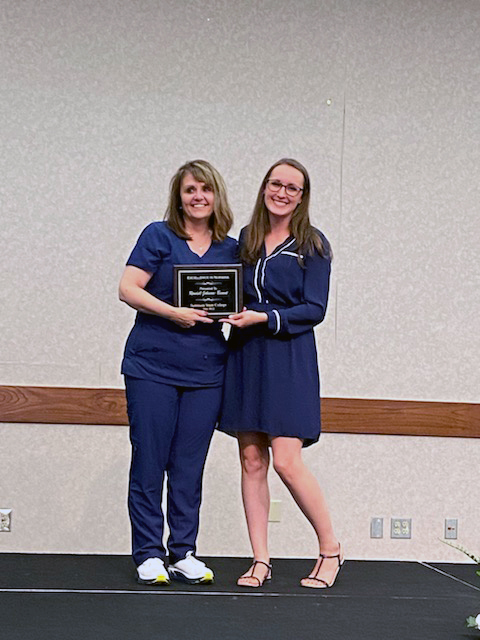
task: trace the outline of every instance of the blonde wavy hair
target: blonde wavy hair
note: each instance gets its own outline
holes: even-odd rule
[[[209,225],[212,231],[212,242],[222,242],[225,238],[233,223],[233,215],[228,200],[225,182],[220,174],[211,164],[204,160],[193,160],[182,165],[177,171],[170,182],[169,200],[164,218],[168,225],[179,237],[187,240],[191,239],[185,228],[185,223],[181,200],[181,188],[182,180],[187,174],[191,174],[196,181],[204,183],[214,191],[214,211],[209,220]]]

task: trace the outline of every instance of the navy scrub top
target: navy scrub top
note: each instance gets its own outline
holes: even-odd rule
[[[122,373],[133,377],[186,387],[213,387],[222,385],[226,356],[226,342],[219,323],[208,324],[198,323],[193,328],[183,328],[168,319],[138,311],[134,325],[127,340],[122,366]],[[145,288],[149,293],[165,302],[173,305],[173,266],[183,264],[234,264],[237,260],[237,241],[230,237],[219,243],[212,243],[207,252],[201,257],[191,251],[186,240],[179,238],[168,226],[166,222],[153,222],[147,226],[141,234],[126,264],[134,266],[153,274]]]

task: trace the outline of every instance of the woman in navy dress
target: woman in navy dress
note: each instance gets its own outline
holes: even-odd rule
[[[242,494],[254,560],[250,569],[237,580],[239,586],[258,587],[271,577],[267,532],[270,501],[267,477],[271,447],[274,468],[313,527],[319,542],[319,557],[310,575],[300,581],[303,587],[322,588],[332,586],[343,561],[341,547],[334,533],[326,501],[316,479],[302,462],[301,449],[317,441],[320,434],[320,395],[318,365],[313,327],[323,320],[326,310],[329,286],[331,255],[328,241],[309,221],[310,180],[306,169],[294,159],[282,159],[270,168],[261,185],[251,221],[240,233],[240,256],[244,264],[244,310],[225,319],[232,326],[220,430],[238,437],[242,474]]]
[[[192,584],[213,582],[213,571],[195,557],[204,464],[220,408],[226,356],[226,344],[219,322],[213,322],[203,310],[173,306],[174,265],[230,264],[236,261],[237,242],[227,235],[233,221],[223,179],[209,163],[199,159],[183,165],[171,180],[169,202],[164,222],[153,222],[144,229],[128,260],[119,288],[120,299],[137,310],[135,324],[127,340],[122,366],[125,381],[132,450],[128,505],[132,529],[133,559],[137,567],[137,580],[143,584],[168,584],[172,577]],[[161,504],[164,475],[168,478],[166,515],[170,532],[168,539],[169,567],[165,566],[167,551],[164,544],[164,516]]]

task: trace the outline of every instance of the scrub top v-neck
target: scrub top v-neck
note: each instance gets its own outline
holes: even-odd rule
[[[133,377],[161,382],[173,385],[189,387],[212,387],[222,385],[226,351],[226,342],[219,322],[211,324],[198,323],[188,330],[164,318],[138,311],[133,329],[127,340],[122,366],[122,373]],[[192,251],[185,240],[178,237],[165,222],[153,222],[144,229],[126,264],[131,265],[153,274],[144,290],[169,304],[173,304],[173,266],[181,264],[192,265],[231,264],[237,261],[237,241],[230,237],[219,243],[212,242],[208,250],[201,256]]]

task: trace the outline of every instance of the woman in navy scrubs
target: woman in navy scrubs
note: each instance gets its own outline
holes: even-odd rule
[[[204,464],[220,407],[226,355],[226,343],[219,323],[211,320],[203,310],[173,306],[173,265],[231,264],[236,261],[237,242],[227,234],[233,222],[223,179],[209,163],[198,159],[183,165],[171,180],[169,202],[164,222],[153,222],[144,229],[128,260],[119,288],[120,299],[138,311],[135,324],[127,340],[122,368],[125,380],[132,452],[128,505],[132,529],[133,558],[137,567],[138,581],[143,584],[168,584],[172,577],[192,584],[213,582],[213,571],[195,557]],[[164,475],[168,478],[166,515],[170,533],[168,538],[169,568],[165,566],[167,552],[163,542],[164,518],[161,505]]]
[[[334,533],[326,501],[316,479],[302,462],[301,449],[317,441],[320,434],[320,408],[318,363],[313,327],[322,321],[326,310],[329,286],[331,254],[327,239],[310,224],[308,211],[310,194],[309,174],[300,163],[291,159],[282,159],[270,168],[261,185],[251,221],[240,233],[240,255],[244,264],[244,310],[225,319],[233,327],[229,343],[230,351],[227,365],[223,407],[220,429],[238,438],[242,473],[242,494],[254,560],[252,566],[236,581],[239,586],[259,587],[271,577],[267,532],[270,501],[267,477],[271,447],[274,468],[313,527],[319,542],[319,557],[310,575],[300,581],[303,587],[322,588],[332,586],[343,561],[341,547]]]

